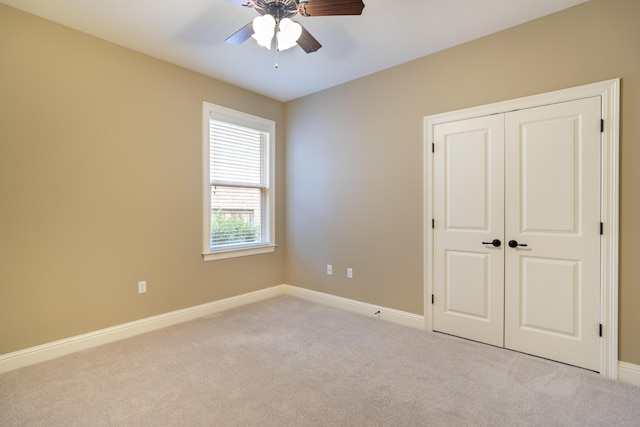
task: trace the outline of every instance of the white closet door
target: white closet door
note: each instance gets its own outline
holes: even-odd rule
[[[503,190],[504,158],[504,115],[497,115],[437,125],[434,130],[433,180],[434,214],[434,285],[433,326],[434,330],[503,347],[504,271],[504,194]],[[491,245],[494,239],[500,240],[500,246]]]
[[[600,160],[601,153],[600,130],[600,96],[586,99],[508,113],[505,117],[505,268],[505,347],[593,370],[600,370],[600,342],[599,335],[600,313]],[[509,241],[516,243],[523,246],[509,247]]]

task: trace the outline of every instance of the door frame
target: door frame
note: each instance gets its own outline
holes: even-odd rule
[[[618,379],[618,252],[619,230],[619,120],[620,78],[609,80],[566,89],[439,114],[424,117],[423,130],[423,213],[423,252],[424,308],[425,330],[433,331],[431,296],[433,292],[433,231],[432,227],[433,213],[433,161],[432,150],[434,127],[438,124],[450,122],[576,100],[600,95],[604,125],[601,137],[601,217],[604,225],[601,237],[601,278],[601,300],[600,317],[602,325],[602,336],[600,348],[600,374],[606,378]]]

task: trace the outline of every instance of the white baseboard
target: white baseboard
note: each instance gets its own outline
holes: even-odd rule
[[[284,284],[252,292],[135,321],[64,339],[9,353],[0,356],[0,374],[6,372],[112,342],[234,308],[284,294],[371,317],[422,330],[426,329],[424,316],[362,302],[325,293]],[[640,365],[619,361],[618,370],[618,380],[640,386]]]
[[[208,303],[142,319],[36,346],[6,354],[0,355],[0,374],[6,372],[119,340],[227,310],[280,295],[289,295],[353,312],[420,329],[425,329],[423,316],[361,302],[324,293],[288,285],[278,285],[272,287]],[[381,311],[376,316],[376,311]]]
[[[640,386],[640,365],[624,362],[620,361],[618,367],[618,379],[621,381]]]
[[[362,302],[304,288],[284,284],[252,292],[135,321],[48,343],[6,354],[0,355],[0,374],[6,372],[119,340],[234,308],[284,294],[371,317],[422,330],[426,329],[424,316]],[[640,365],[623,362],[618,363],[618,380],[640,386]]]
[[[119,340],[216,313],[283,294],[284,290],[283,284],[268,288],[188,308],[170,312],[76,336],[36,346],[10,353],[0,355],[0,373],[6,372],[26,366],[42,362],[83,350],[95,347]]]
[[[424,316],[362,302],[316,291],[289,285],[283,285],[285,294],[352,312],[372,317],[378,317],[379,319],[419,329],[425,330],[425,325]],[[379,311],[379,315],[375,313]]]

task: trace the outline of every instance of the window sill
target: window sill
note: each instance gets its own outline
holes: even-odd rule
[[[269,245],[264,245],[220,250],[212,252],[206,252],[202,254],[204,261],[212,261],[232,258],[248,256],[269,253],[274,253],[276,246],[275,244],[267,244]]]

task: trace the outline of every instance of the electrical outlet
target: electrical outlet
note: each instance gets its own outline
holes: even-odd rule
[[[327,275],[332,275],[332,266],[333,265],[329,264],[327,266]]]
[[[352,268],[347,268],[347,278],[352,279],[353,277],[353,272]]]
[[[147,290],[146,285],[146,281],[141,281],[139,282],[138,283],[138,292],[139,294],[144,293],[146,293]]]

